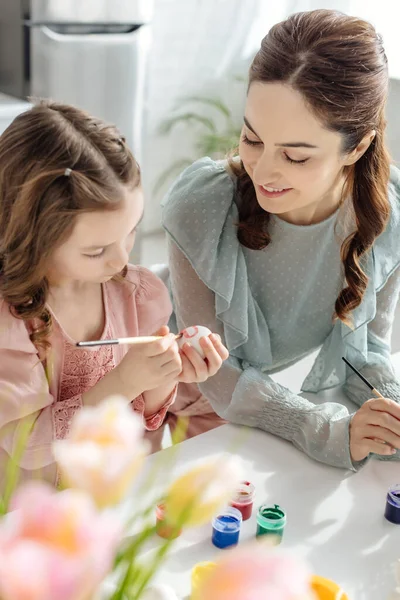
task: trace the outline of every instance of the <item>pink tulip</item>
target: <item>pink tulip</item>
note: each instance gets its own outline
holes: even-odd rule
[[[90,498],[81,492],[69,490],[58,493],[44,483],[32,482],[23,486],[16,494],[11,505],[11,511],[0,522],[0,599],[5,600],[89,600],[112,567],[114,556],[122,534],[117,520],[109,515],[99,514]]]
[[[314,597],[310,587],[311,576],[308,570],[300,560],[267,547],[261,543],[255,543],[232,551],[223,558],[211,569],[207,573],[203,580],[199,582],[196,592],[196,598],[205,598],[209,600],[312,600]]]
[[[68,487],[87,491],[99,507],[115,505],[125,498],[142,465],[148,450],[148,445],[143,438],[144,428],[141,420],[124,398],[113,396],[93,407],[85,407],[76,413],[67,439],[55,441],[53,445],[53,452],[64,482]]]

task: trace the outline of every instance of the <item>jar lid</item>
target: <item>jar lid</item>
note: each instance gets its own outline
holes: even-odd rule
[[[286,521],[286,515],[283,509],[279,505],[275,504],[273,507],[265,505],[260,506],[257,516],[257,523],[266,527],[270,529],[280,529],[285,525]]]
[[[233,507],[227,507],[216,516],[213,520],[212,525],[213,529],[215,529],[221,532],[232,533],[237,531],[240,529],[242,521],[242,513],[237,509]]]
[[[245,482],[241,482],[235,493],[233,497],[233,501],[238,503],[245,504],[250,502],[254,499],[255,493],[255,486],[251,483],[247,481],[243,481]]]
[[[385,518],[389,521],[395,524],[400,524],[400,483],[389,488],[386,499]]]

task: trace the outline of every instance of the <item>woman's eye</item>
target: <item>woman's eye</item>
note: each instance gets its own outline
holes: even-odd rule
[[[246,134],[243,134],[242,139],[242,141],[246,144],[250,146],[255,146],[262,145],[262,143],[261,141],[257,141],[251,140],[248,138]]]
[[[286,160],[292,164],[296,164],[301,165],[299,164],[304,164],[310,159],[308,158],[300,160],[295,160],[290,157],[285,153],[285,156]]]
[[[99,258],[104,255],[105,249],[102,249],[99,253],[91,255],[87,254],[85,254],[86,257],[96,259],[94,258]]]

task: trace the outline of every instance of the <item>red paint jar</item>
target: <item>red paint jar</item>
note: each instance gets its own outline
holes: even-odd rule
[[[165,539],[174,539],[180,536],[182,532],[182,528],[178,530],[173,524],[168,523],[165,516],[165,508],[164,504],[159,504],[156,508],[156,531],[157,535]]]
[[[247,481],[241,483],[232,500],[230,503],[231,506],[238,509],[242,515],[243,521],[247,520],[252,516],[253,505],[255,493],[255,489],[254,485]]]

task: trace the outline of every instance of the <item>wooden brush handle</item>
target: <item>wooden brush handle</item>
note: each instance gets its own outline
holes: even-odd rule
[[[376,396],[378,398],[385,399],[383,395],[377,390],[374,388],[373,387],[372,391]]]
[[[119,342],[120,346],[122,344],[133,345],[146,343],[154,341],[161,339],[165,336],[139,336],[137,337],[136,337],[119,338]],[[179,339],[183,335],[179,334],[175,335],[175,339]]]

